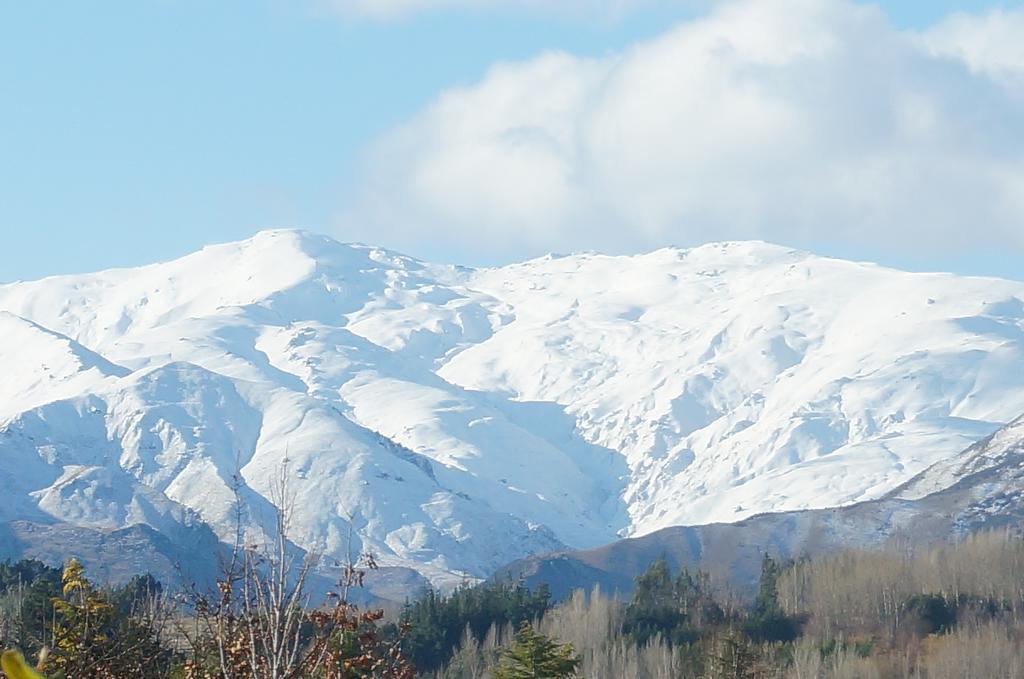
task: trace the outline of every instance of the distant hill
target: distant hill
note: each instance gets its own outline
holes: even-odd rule
[[[765,552],[784,560],[854,548],[876,548],[893,541],[908,547],[954,541],[976,531],[997,530],[1024,532],[1024,416],[950,460],[938,463],[880,499],[839,508],[758,515],[733,524],[715,524],[664,529],[639,538],[621,540],[596,549],[562,552],[522,559],[498,571],[496,578],[522,579],[531,586],[548,585],[559,599],[579,588],[587,590],[598,584],[606,592],[632,593],[633,579],[663,555],[676,569],[683,566],[704,569],[740,591],[752,587],[758,575],[761,558]]]

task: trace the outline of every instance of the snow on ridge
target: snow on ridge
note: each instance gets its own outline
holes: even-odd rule
[[[0,332],[0,369],[23,376],[0,399],[0,464],[33,470],[0,509],[7,519],[37,513],[90,526],[147,521],[165,532],[180,512],[157,508],[156,496],[199,516],[223,537],[230,534],[230,476],[240,473],[253,531],[268,507],[273,474],[287,456],[303,506],[296,524],[300,546],[336,556],[345,554],[348,529],[385,564],[411,566],[440,583],[478,576],[521,555],[567,546],[585,547],[675,524],[732,521],[764,511],[833,506],[881,496],[927,467],[952,456],[1024,411],[1024,283],[903,272],[758,242],[729,242],[629,256],[573,254],[484,269],[431,264],[374,246],[342,243],[310,232],[275,230],[160,264],[0,286],[0,322],[49,336],[45,358],[63,373],[59,388],[39,379],[33,349]],[[80,370],[68,348],[78,352],[114,369]],[[107,490],[126,478],[132,493]]]
[[[959,454],[948,459],[939,461],[893,491],[890,497],[908,500],[917,500],[949,487],[965,476],[978,473],[996,466],[1003,462],[1010,455],[1024,453],[1024,414],[997,431]]]
[[[36,323],[5,311],[0,311],[0,335],[4,346],[9,348],[13,360],[4,362],[5,377],[0,383],[0,422],[32,406],[38,406],[61,397],[74,395],[97,388],[104,382],[127,374],[128,370],[109,361],[70,338],[43,327]]]

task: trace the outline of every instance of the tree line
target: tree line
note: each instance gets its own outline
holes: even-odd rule
[[[416,592],[396,616],[350,604],[348,593],[374,565],[370,560],[347,567],[336,591],[315,603],[305,590],[314,562],[291,552],[281,537],[261,547],[236,547],[211,591],[188,588],[173,592],[142,573],[121,587],[96,587],[73,558],[59,568],[31,560],[0,563],[0,647],[20,649],[47,677],[65,679],[345,679],[358,677],[454,679],[548,677],[785,679],[1024,677],[1024,541],[1007,532],[977,534],[959,543],[921,550],[897,542],[880,551],[849,551],[782,563],[765,553],[756,589],[748,597],[731,590],[705,572],[673,568],[662,558],[652,563],[626,599],[596,589],[553,603],[545,588],[532,590],[517,582],[493,582],[464,586],[451,593]],[[275,534],[287,535],[287,516]]]
[[[577,592],[567,601],[547,607],[532,623],[539,634],[568,645],[580,659],[573,676],[592,678],[635,677],[642,679],[885,679],[1024,678],[1024,541],[1008,531],[976,534],[956,544],[922,549],[896,541],[879,551],[853,550],[782,563],[765,554],[755,594],[747,596],[714,583],[708,573],[671,569],[664,559],[656,560],[636,581],[632,596],[624,601],[599,590]],[[466,627],[449,660],[428,675],[436,679],[471,679],[493,676],[510,644],[516,644],[516,630],[508,620],[497,621],[481,635],[479,625]]]

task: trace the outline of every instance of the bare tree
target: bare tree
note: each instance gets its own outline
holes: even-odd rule
[[[383,615],[381,611],[361,611],[348,600],[351,587],[361,585],[364,569],[377,567],[371,558],[351,559],[344,565],[337,592],[329,593],[324,605],[316,609],[310,605],[309,582],[319,559],[295,546],[289,538],[296,497],[290,488],[287,459],[280,469],[270,493],[275,512],[272,530],[264,545],[243,543],[241,498],[236,483],[236,539],[228,559],[222,566],[215,596],[208,596],[195,589],[188,593],[195,620],[192,630],[181,630],[193,653],[185,668],[188,679],[305,679],[311,677],[330,679],[352,676],[351,671],[366,669],[376,677],[412,677],[412,670],[401,656],[398,640],[386,645],[378,638],[376,624]]]

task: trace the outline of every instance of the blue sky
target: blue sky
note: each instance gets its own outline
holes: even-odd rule
[[[529,64],[540,54],[554,49],[579,58],[613,61],[678,24],[705,16],[713,3],[664,2],[608,13],[583,9],[551,14],[528,7],[423,9],[391,17],[366,16],[321,2],[234,0],[127,0],[97,4],[5,3],[0,12],[0,212],[0,282],[144,263],[180,256],[207,243],[243,238],[262,228],[296,226],[367,241],[378,231],[384,244],[427,258],[493,263],[563,247],[628,251],[672,243],[690,245],[707,238],[707,232],[653,226],[634,238],[589,237],[573,225],[551,224],[543,228],[562,235],[518,240],[514,223],[486,243],[462,248],[459,233],[446,226],[466,216],[422,207],[404,184],[407,164],[435,162],[418,146],[391,151],[384,171],[377,167],[377,150],[403,125],[444,140],[429,111],[443,93],[477,88],[496,63]],[[773,231],[770,223],[738,233],[809,247],[825,254],[871,259],[898,266],[1024,278],[1024,251],[999,240],[1010,226],[973,248],[951,239],[948,247],[915,247],[915,233],[891,245],[876,237],[832,236],[824,225],[820,232]],[[894,30],[924,31],[957,11],[982,16],[998,7],[1012,13],[1020,3],[928,1],[880,3]],[[378,209],[394,189],[400,209]],[[977,97],[1000,97],[987,85],[978,85]],[[471,219],[488,221],[485,208],[472,207]],[[700,211],[682,213],[680,223],[705,217]],[[408,237],[410,223],[422,220],[422,233]],[[621,222],[601,224],[602,230],[622,231]],[[709,220],[726,219],[711,207]],[[570,210],[565,219],[586,219]]]

